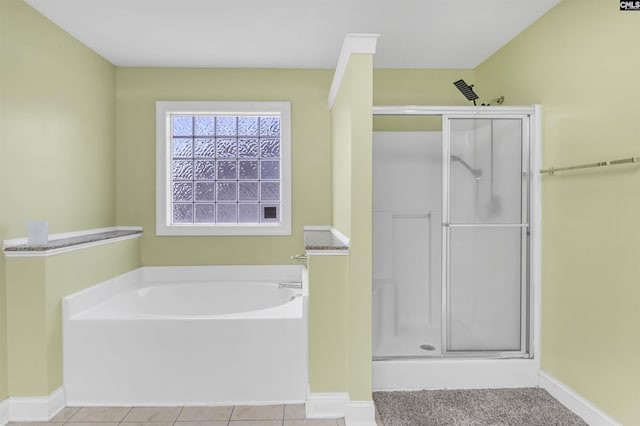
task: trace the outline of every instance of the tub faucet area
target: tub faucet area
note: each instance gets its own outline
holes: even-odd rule
[[[290,289],[302,289],[303,285],[301,281],[292,281],[290,282],[280,282],[278,286],[279,289],[289,288]]]

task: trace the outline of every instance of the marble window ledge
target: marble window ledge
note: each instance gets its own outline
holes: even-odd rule
[[[29,245],[26,238],[22,238],[13,240],[5,240],[3,243],[3,250],[6,257],[31,257],[46,256],[109,243],[135,238],[142,237],[142,228],[138,227],[114,227],[112,228],[103,228],[72,233],[58,234],[49,235],[49,240],[46,244],[38,245]]]
[[[304,233],[304,238],[305,248],[309,254],[321,254],[315,252],[328,252],[325,254],[333,254],[333,252],[342,252],[343,254],[348,253],[349,249],[348,240],[333,228],[327,227],[325,229],[319,228],[305,228]]]

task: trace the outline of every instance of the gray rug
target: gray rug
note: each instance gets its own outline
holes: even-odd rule
[[[449,390],[398,392],[377,392],[372,395],[384,426],[481,426],[507,426],[588,426],[583,420],[562,405],[543,389],[535,388],[513,389]]]

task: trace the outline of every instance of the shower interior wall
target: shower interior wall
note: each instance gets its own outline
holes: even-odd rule
[[[442,132],[374,132],[374,280],[374,357],[409,356],[441,356],[442,260],[442,177],[443,147]],[[509,350],[520,350],[520,291],[521,265],[519,228],[505,229],[492,228],[479,231],[454,230],[450,252],[451,272],[449,326],[453,333],[452,346],[467,347],[471,344],[479,350],[500,347]],[[451,153],[473,169],[469,170],[457,161],[451,161],[449,195],[453,223],[518,223],[521,218],[521,181],[521,153],[519,120],[503,120],[493,123],[488,120],[475,121],[470,129],[466,121],[461,130],[451,132]]]

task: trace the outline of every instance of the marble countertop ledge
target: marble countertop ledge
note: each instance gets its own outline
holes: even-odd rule
[[[304,241],[306,250],[349,250],[349,246],[339,239],[331,230],[327,229],[328,230],[304,230]]]
[[[35,245],[23,244],[5,247],[4,252],[40,252],[65,248],[79,245],[92,243],[106,240],[142,234],[142,230],[114,230],[110,231],[100,232],[59,239],[53,239],[43,245]]]

